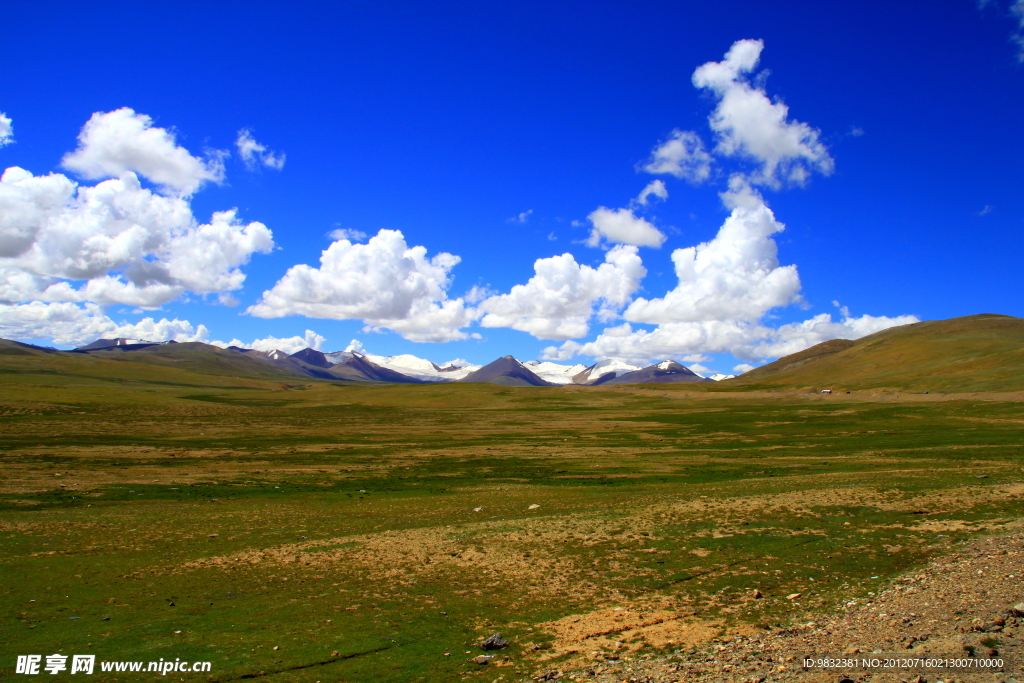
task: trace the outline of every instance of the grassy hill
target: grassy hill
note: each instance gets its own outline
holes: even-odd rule
[[[938,321],[929,321],[891,328],[855,341],[833,340],[781,359],[713,387],[729,390],[775,389],[779,388],[851,390],[880,389],[921,392],[1024,391],[1024,319],[997,314],[981,314]]]

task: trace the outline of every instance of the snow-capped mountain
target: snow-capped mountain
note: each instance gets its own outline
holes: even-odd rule
[[[455,366],[456,361],[451,361],[439,366],[428,360],[422,359],[410,354],[404,354],[393,356],[380,356],[372,354],[360,354],[369,361],[379,366],[425,381],[437,382],[461,379],[482,366],[475,365]],[[327,354],[329,358],[336,354]]]
[[[585,365],[579,364],[570,366],[557,364],[552,362],[531,360],[521,363],[528,368],[535,374],[544,380],[556,384],[568,384],[573,383],[574,376],[587,369]]]
[[[610,380],[621,375],[638,370],[641,368],[616,359],[607,359],[599,362],[583,370],[573,378],[574,383],[581,384],[592,384]]]
[[[710,379],[712,379],[716,381],[720,381],[733,378],[736,375],[728,375],[720,373],[715,373],[717,374],[710,375]]]

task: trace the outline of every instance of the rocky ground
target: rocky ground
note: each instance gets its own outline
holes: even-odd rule
[[[600,656],[581,668],[542,671],[534,680],[652,683],[695,681],[751,682],[790,681],[945,683],[962,682],[1024,683],[1024,531],[975,539],[929,567],[898,578],[866,604],[846,605],[847,613],[809,616],[813,620],[783,631],[716,639],[704,647],[661,657]],[[1002,659],[1001,668],[913,666],[904,661],[886,669],[886,659],[906,660],[955,659],[975,664]],[[828,667],[804,666],[805,659],[854,660]],[[866,667],[858,665],[865,659],[879,661]]]

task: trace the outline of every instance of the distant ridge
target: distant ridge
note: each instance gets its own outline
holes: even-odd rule
[[[514,386],[558,386],[543,379],[509,354],[496,360],[471,373],[458,382],[481,382]]]

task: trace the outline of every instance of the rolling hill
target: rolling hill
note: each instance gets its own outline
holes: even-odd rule
[[[759,388],[778,388],[851,390],[882,389],[922,392],[1024,391],[1024,319],[996,314],[981,314],[944,320],[922,322],[888,329],[854,341],[836,340],[823,343],[720,383],[717,387],[726,390],[745,390]]]

